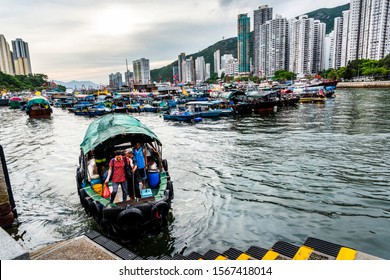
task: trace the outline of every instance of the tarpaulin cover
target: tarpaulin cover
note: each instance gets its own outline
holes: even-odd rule
[[[129,136],[129,140],[131,137],[135,138],[139,137],[148,141],[152,141],[156,140],[161,146],[161,143],[157,136],[146,126],[142,124],[139,120],[133,117],[126,114],[109,114],[101,117],[90,124],[87,130],[83,141],[80,146],[83,152],[86,153],[92,150],[100,144],[112,138],[120,136]]]

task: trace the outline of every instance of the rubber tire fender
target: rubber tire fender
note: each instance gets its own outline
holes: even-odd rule
[[[80,201],[85,210],[89,217],[91,214],[91,203],[92,203],[90,198],[87,194],[85,190],[82,187],[80,190]]]
[[[87,202],[86,201],[86,193],[84,189],[82,188],[80,188],[79,193],[80,202],[84,208],[88,206]]]
[[[128,208],[119,213],[118,217],[117,218],[117,224],[123,231],[131,233],[139,231],[144,228],[143,227],[144,221],[144,217],[141,210],[137,208],[133,207],[132,208]]]
[[[170,208],[168,204],[164,201],[159,201],[152,206],[151,214],[151,218],[153,219],[158,218],[156,219],[166,218]]]
[[[167,185],[166,189],[169,190],[169,195],[168,199],[171,200],[175,199],[174,198],[174,190],[172,181],[168,181],[167,184]]]
[[[168,172],[168,163],[166,159],[163,159],[162,161],[162,165],[165,171]]]
[[[77,167],[76,175],[76,179],[78,191],[79,192],[81,187],[82,179],[82,173],[81,175],[80,167]]]
[[[99,202],[95,200],[91,203],[90,207],[91,211],[91,215],[92,215],[97,224],[100,224],[100,222],[103,216],[102,213],[103,205]]]

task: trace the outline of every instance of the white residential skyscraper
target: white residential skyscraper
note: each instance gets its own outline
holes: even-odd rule
[[[260,54],[261,42],[263,42],[262,38],[262,34],[260,31],[260,27],[264,24],[269,20],[272,20],[273,12],[273,8],[268,8],[268,5],[262,5],[264,6],[260,6],[257,10],[254,10],[254,29],[253,33],[254,39],[254,44],[253,48],[254,52],[254,75],[257,76],[259,75],[259,65],[260,65],[265,62],[261,62]]]
[[[350,41],[349,43],[350,33],[350,29],[349,31],[350,25],[349,26],[350,16],[350,10],[346,10],[348,11],[343,11],[343,22],[342,41],[340,61],[340,65],[341,67],[345,67],[347,65],[348,61],[348,52]]]
[[[199,57],[198,56],[195,60],[195,77],[197,82],[201,82],[206,80],[206,66],[205,61],[203,56]]]
[[[219,49],[214,52],[214,73],[218,73],[217,74],[219,78],[221,74],[221,60],[220,51]]]
[[[210,63],[206,63],[206,67],[205,65],[206,69],[205,80],[209,79],[211,74],[210,69],[211,65]]]
[[[316,74],[317,73],[324,69],[325,57],[324,53],[325,39],[325,33],[326,25],[318,20],[314,20],[313,18],[308,18],[307,14],[299,17],[299,19],[294,19],[290,20],[290,33],[289,71],[296,73],[298,77],[302,77],[306,75]]]
[[[390,0],[351,0],[350,7],[348,32],[346,61],[350,61],[358,59],[369,59],[378,60],[383,58],[390,53],[390,4]]]
[[[31,64],[29,51],[28,44],[28,43],[19,38],[18,38],[14,41],[12,41],[13,57],[14,64],[15,68],[15,74],[18,75],[25,75],[32,74]]]
[[[118,88],[122,86],[123,85],[122,74],[119,72],[115,73],[111,73],[109,76],[109,83],[110,87],[114,88]]]
[[[263,77],[269,78],[269,77],[273,76],[274,72],[278,70],[288,70],[288,61],[289,57],[288,48],[288,22],[286,18],[282,18],[282,16],[277,15],[274,20],[270,20],[261,25],[259,29],[258,56],[257,75]]]
[[[370,15],[371,15],[369,31],[368,42],[367,58],[375,60],[379,60],[383,58],[390,53],[387,48],[390,41],[390,0],[372,0],[371,12]]]
[[[332,64],[333,52],[334,48],[333,47],[334,31],[332,31],[328,34],[326,34],[325,38],[324,57],[324,70],[326,70],[332,68]]]
[[[141,58],[141,59],[133,61],[134,82],[136,84],[149,84],[150,82],[151,77],[150,76],[150,66],[149,59]]]
[[[325,42],[326,24],[321,22],[318,20],[314,20],[313,23],[311,34],[312,37],[311,42],[311,46],[312,50],[311,55],[311,74],[315,74],[320,72],[325,69],[324,68],[325,59],[324,52]]]
[[[184,68],[185,73],[184,82],[187,83],[194,83],[195,81],[194,65],[194,61],[192,56],[190,56],[190,57],[186,59],[185,64],[185,70]]]
[[[341,65],[342,46],[343,38],[343,29],[344,31],[343,24],[343,18],[341,17],[336,17],[334,20],[334,25],[333,36],[334,36],[333,40],[332,63],[331,68],[336,69],[338,69]]]
[[[298,17],[300,19],[291,19],[289,29],[290,27],[290,41],[289,64],[289,71],[296,73],[298,77],[302,77],[310,73],[311,67],[311,61],[312,49],[310,48],[311,44],[311,26],[313,25],[314,19],[309,19],[307,15]]]
[[[9,45],[4,36],[2,35],[0,35],[0,71],[6,74],[10,75],[14,75],[14,71],[12,57]]]
[[[177,80],[180,82],[184,82],[185,80],[186,57],[185,53],[181,53],[178,57],[178,75]]]
[[[221,74],[223,71],[226,75],[226,63],[234,58],[232,54],[223,54],[225,55],[221,56]]]

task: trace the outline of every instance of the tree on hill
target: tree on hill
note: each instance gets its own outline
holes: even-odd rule
[[[296,74],[292,72],[284,70],[279,70],[275,71],[273,80],[277,81],[281,81],[294,80],[296,76]]]
[[[350,3],[347,3],[347,4],[332,8],[322,8],[305,14],[310,18],[313,18],[322,22],[326,24],[326,34],[330,33],[334,28],[334,18],[338,17],[342,17],[342,12],[350,9]]]
[[[225,54],[233,54],[233,55],[237,53],[237,38],[233,37],[228,39],[222,40],[207,48],[199,52],[192,54],[186,55],[186,58],[192,57],[194,60],[199,57],[203,56],[206,62],[206,63],[210,63],[210,69],[212,73],[214,69],[214,52],[219,49],[221,56]],[[151,70],[151,79],[154,81],[172,81],[173,73],[173,67],[179,65],[177,60],[170,64],[161,68],[157,69]]]
[[[41,74],[18,75],[14,76],[10,75],[0,72],[0,89],[3,90],[13,91],[32,90],[43,90],[48,83],[47,79],[48,79],[47,75]]]
[[[350,80],[356,77],[360,77],[364,76],[366,77],[370,77],[376,80],[385,80],[390,79],[390,55],[387,55],[386,57],[380,60],[360,59],[355,60],[348,62],[347,66],[336,69],[329,69],[321,73],[321,76],[325,77],[329,79],[341,79]]]

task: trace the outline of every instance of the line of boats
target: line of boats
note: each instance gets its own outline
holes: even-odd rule
[[[35,96],[24,96],[26,97],[13,96],[9,99],[3,98],[0,99],[1,100],[0,105],[3,106],[9,106],[10,109],[20,109],[25,111],[27,115],[31,118],[50,118],[53,112],[49,100],[43,96],[41,96],[40,92],[36,92]]]
[[[249,86],[210,91],[193,88],[185,89],[183,86],[181,91],[164,94],[145,92],[107,92],[87,95],[83,94],[68,94],[60,93],[48,95],[47,99],[42,96],[37,96],[28,101],[16,96],[9,98],[8,104],[11,109],[22,108],[32,117],[50,117],[52,112],[51,106],[64,109],[76,115],[87,116],[100,116],[112,113],[126,113],[141,112],[162,113],[163,119],[184,122],[198,122],[205,118],[217,118],[225,116],[255,114],[267,111],[274,111],[280,108],[294,106],[299,103],[324,103],[327,99],[335,96],[336,83],[327,85],[316,85],[304,83],[296,83],[288,87],[263,86]]]

